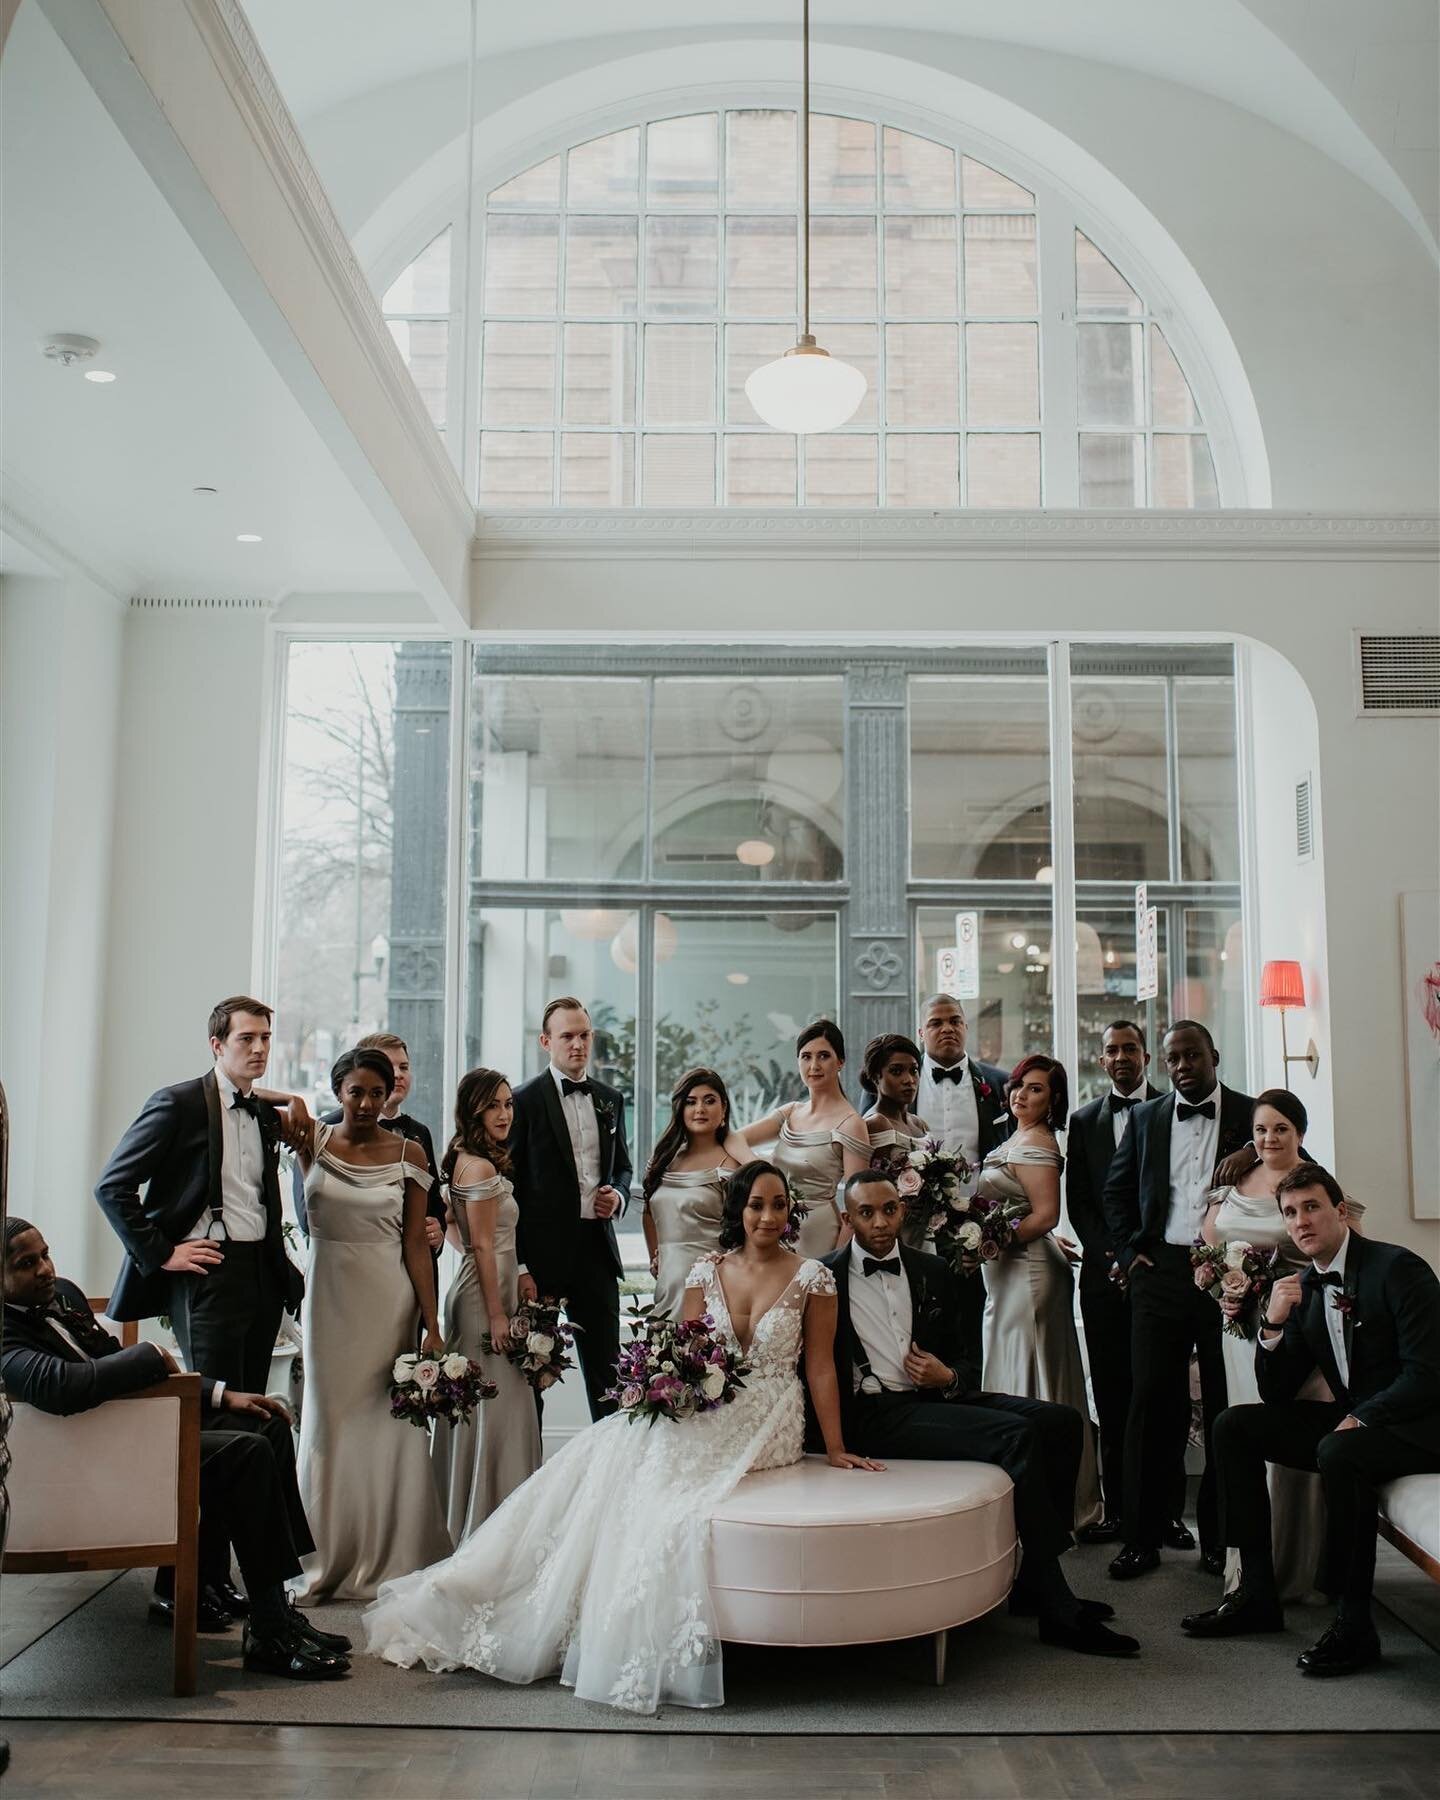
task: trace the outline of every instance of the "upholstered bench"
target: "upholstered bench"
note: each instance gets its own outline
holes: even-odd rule
[[[809,1456],[795,1466],[748,1475],[712,1516],[710,1585],[721,1638],[734,1642],[781,1646],[845,1645],[934,1635],[936,1682],[944,1681],[946,1631],[990,1611],[1007,1596],[1013,1580],[1016,1551],[1012,1486],[1007,1475],[989,1464],[943,1461],[895,1461],[881,1473],[832,1470],[821,1456]]]
[[[1379,1528],[1382,1535],[1434,1580],[1440,1581],[1440,1473],[1421,1473],[1395,1479],[1381,1489]]]

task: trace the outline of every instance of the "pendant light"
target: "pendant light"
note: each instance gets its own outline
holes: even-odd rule
[[[781,357],[753,371],[745,382],[746,397],[763,422],[779,432],[810,434],[836,429],[853,417],[865,394],[868,383],[858,368],[832,357],[818,345],[810,329],[810,107],[809,0],[803,0],[802,19],[803,53],[801,139],[802,332],[796,345]]]

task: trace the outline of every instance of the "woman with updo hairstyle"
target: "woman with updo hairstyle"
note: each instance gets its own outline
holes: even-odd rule
[[[310,1232],[310,1258],[302,1320],[305,1389],[297,1463],[302,1497],[317,1550],[301,1560],[305,1578],[298,1602],[372,1600],[382,1582],[449,1554],[450,1541],[431,1471],[428,1441],[424,1433],[398,1427],[389,1414],[389,1387],[395,1358],[420,1346],[426,1356],[442,1352],[433,1264],[425,1233],[426,1195],[432,1181],[420,1147],[382,1128],[383,1111],[396,1079],[389,1056],[366,1048],[345,1052],[332,1067],[332,1087],[343,1116],[334,1126],[315,1122],[304,1112],[293,1140],[303,1170]]]
[[[469,1422],[435,1432],[431,1448],[435,1478],[452,1539],[458,1547],[541,1463],[541,1435],[534,1390],[506,1355],[520,1287],[516,1245],[517,1206],[509,1178],[513,1098],[509,1079],[498,1071],[478,1066],[464,1074],[457,1088],[453,1133],[442,1162],[442,1174],[449,1186],[451,1222],[463,1259],[446,1295],[446,1347],[480,1363],[499,1391],[475,1411]]]
[[[864,1089],[876,1095],[875,1105],[863,1116],[870,1142],[872,1167],[885,1166],[886,1172],[898,1177],[907,1166],[910,1153],[930,1134],[926,1121],[913,1111],[923,1064],[922,1052],[912,1039],[902,1034],[886,1033],[871,1039],[864,1054],[861,1079]],[[924,1250],[931,1241],[926,1222],[910,1217],[908,1210],[899,1235],[909,1248]]]
[[[1287,1089],[1268,1089],[1257,1096],[1252,1105],[1252,1140],[1258,1161],[1233,1184],[1217,1187],[1210,1195],[1200,1235],[1212,1245],[1246,1244],[1260,1251],[1277,1250],[1276,1277],[1302,1272],[1310,1265],[1290,1241],[1274,1193],[1281,1179],[1305,1161],[1301,1153],[1309,1121],[1302,1101]],[[1283,1602],[1318,1597],[1319,1566],[1324,1544],[1325,1513],[1318,1475],[1271,1464],[1268,1473],[1272,1520],[1272,1546],[1278,1595]],[[1252,1329],[1243,1338],[1226,1331],[1221,1336],[1228,1405],[1260,1403],[1255,1367],[1256,1347],[1253,1332],[1256,1302],[1244,1305],[1222,1300],[1227,1319],[1240,1319]],[[1331,1399],[1328,1388],[1317,1371],[1298,1399]],[[1239,1580],[1239,1555],[1232,1550],[1227,1551],[1225,1586],[1229,1592]],[[1352,1230],[1366,1208],[1347,1195],[1347,1211]]]
[[[696,1067],[682,1075],[671,1093],[671,1117],[657,1144],[644,1174],[642,1224],[655,1283],[653,1309],[656,1314],[678,1318],[687,1274],[699,1257],[717,1248],[727,1181],[740,1162],[725,1146],[731,1135],[731,1102],[723,1079],[713,1068]]]
[[[846,1047],[839,1026],[822,1018],[799,1032],[796,1042],[797,1071],[807,1094],[803,1101],[790,1101],[745,1127],[742,1135],[751,1151],[771,1142],[773,1161],[787,1179],[793,1196],[809,1210],[800,1227],[797,1249],[802,1257],[822,1258],[850,1237],[840,1196],[846,1177],[869,1167],[871,1151],[867,1129],[841,1087]]]

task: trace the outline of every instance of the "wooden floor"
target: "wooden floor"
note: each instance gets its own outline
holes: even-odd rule
[[[288,1800],[343,1796],[348,1800],[650,1800],[1008,1800],[1231,1800],[1253,1795],[1275,1800],[1342,1794],[1349,1800],[1427,1800],[1436,1794],[1440,1739],[1430,1735],[1173,1735],[883,1738],[877,1740],[636,1734],[40,1722],[14,1722],[4,1800],[63,1795],[85,1800],[170,1800],[170,1796]]]

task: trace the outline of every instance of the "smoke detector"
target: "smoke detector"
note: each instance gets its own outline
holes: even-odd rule
[[[100,349],[100,343],[91,337],[58,332],[42,343],[42,353],[48,359],[58,362],[67,368],[79,362],[90,361]]]

